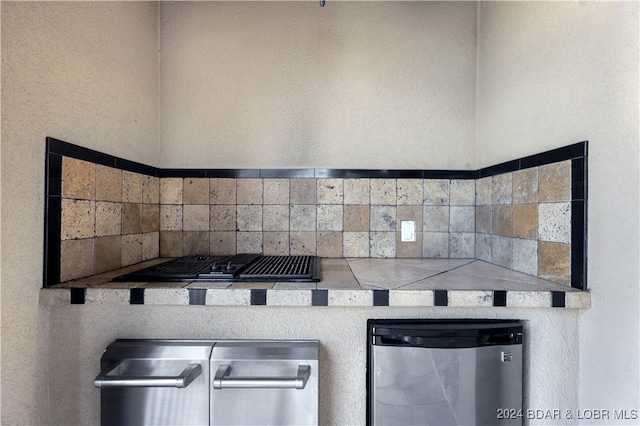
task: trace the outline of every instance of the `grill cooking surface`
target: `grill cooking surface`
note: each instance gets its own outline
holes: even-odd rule
[[[247,279],[261,277],[278,278],[283,277],[300,279],[308,277],[313,271],[313,265],[315,258],[311,256],[264,256],[250,266],[240,274],[240,278]]]
[[[319,263],[316,256],[264,256],[257,254],[238,254],[230,256],[189,256],[176,259],[117,277],[113,281],[155,282],[176,281],[319,281]]]

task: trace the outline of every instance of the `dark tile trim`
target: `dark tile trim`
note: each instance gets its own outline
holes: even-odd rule
[[[46,198],[45,215],[44,238],[44,255],[43,282],[45,288],[60,283],[61,267],[61,204],[62,199],[58,196],[50,196]]]
[[[93,150],[59,140],[51,137],[46,137],[47,147],[47,153],[51,153],[74,158],[107,166],[115,167],[116,157]]]
[[[144,304],[144,288],[133,288],[131,289],[130,290],[130,304]]]
[[[445,170],[424,170],[423,173],[423,179],[456,179],[463,180],[472,179],[476,179],[480,176],[478,171],[467,171]]]
[[[551,303],[553,308],[554,307],[565,307],[566,305],[565,298],[566,300],[566,293],[563,291],[552,291],[551,293],[552,299]]]
[[[520,160],[513,160],[511,161],[492,166],[484,168],[479,171],[479,177],[482,178],[515,171],[520,170]]]
[[[205,305],[206,303],[206,289],[188,289],[189,291],[189,305]]]
[[[208,177],[207,175],[207,171],[202,169],[159,169],[158,172],[159,177],[165,178],[169,177],[186,178],[190,177],[197,178],[204,178]]]
[[[86,288],[70,288],[70,304],[85,304],[85,302]]]
[[[373,306],[389,306],[389,290],[373,290]]]
[[[251,289],[251,304],[252,306],[259,305],[266,305],[267,303],[267,290],[265,289]]]
[[[155,177],[159,176],[158,175],[158,169],[154,167],[145,165],[144,164],[115,157],[115,168],[123,170]]]
[[[315,174],[313,169],[260,169],[260,177],[263,178],[314,178]]]
[[[516,171],[552,163],[586,157],[588,149],[588,141],[585,141],[526,157],[487,167],[479,170],[478,175],[479,178]]]
[[[260,169],[206,169],[206,177],[211,178],[260,178]]]
[[[587,274],[586,251],[587,234],[586,223],[586,202],[581,200],[571,202],[571,286],[578,289],[587,290],[586,279]]]
[[[434,290],[434,306],[448,306],[448,294],[447,290]]]
[[[316,289],[312,290],[312,306],[328,306],[328,290],[324,289]]]
[[[54,196],[62,196],[62,156],[57,154],[49,153],[46,165],[46,170],[47,186],[45,190],[45,195]]]
[[[506,307],[507,305],[507,292],[503,290],[497,290],[493,292],[493,306],[500,307]]]

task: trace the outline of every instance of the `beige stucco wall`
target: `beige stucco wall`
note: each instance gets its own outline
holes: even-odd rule
[[[473,169],[473,147],[475,128],[475,48],[476,3],[472,2],[328,2],[324,8],[312,2],[162,2],[161,7],[161,163],[163,167],[238,168],[310,168],[435,169]]]
[[[57,346],[50,349],[48,337],[48,310],[38,306],[38,291],[42,287],[45,137],[50,136],[104,152],[153,165],[158,164],[158,65],[157,38],[158,6],[154,2],[98,3],[77,2],[69,3],[3,2],[1,6],[2,30],[2,261],[1,269],[2,373],[2,424],[27,425],[48,425],[48,396],[62,390],[49,388],[47,378],[51,360],[56,358]],[[78,324],[68,325],[80,333]]]
[[[640,409],[639,330],[639,186],[639,114],[638,109],[639,79],[639,4],[635,2],[521,3],[482,2],[480,10],[477,165],[481,167],[514,158],[514,154],[525,155],[583,140],[589,139],[588,226],[588,280],[592,295],[592,308],[580,313],[580,347],[579,400],[581,409]],[[613,424],[613,418],[588,424]],[[638,423],[628,419],[627,424]]]

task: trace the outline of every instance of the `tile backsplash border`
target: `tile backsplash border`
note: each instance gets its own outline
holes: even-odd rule
[[[334,169],[162,169],[123,159],[48,137],[46,143],[45,185],[44,288],[60,283],[61,263],[62,204],[64,198],[62,192],[62,169],[63,157],[69,157],[125,171],[157,178],[223,178],[246,179],[429,179],[474,180],[474,185],[482,179],[517,172],[558,162],[569,162],[571,171],[571,184],[570,195],[566,201],[570,206],[570,281],[571,287],[587,290],[586,260],[587,166],[587,154],[588,142],[584,141],[553,150],[473,171],[455,170],[356,170]],[[474,229],[476,245],[480,234]],[[478,193],[473,207],[476,209]]]

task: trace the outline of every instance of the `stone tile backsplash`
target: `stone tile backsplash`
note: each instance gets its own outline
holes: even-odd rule
[[[564,284],[571,283],[571,160],[559,162],[479,179],[476,182],[476,257],[501,266]]]
[[[571,283],[571,181],[571,160],[475,179],[349,178],[158,178],[63,156],[61,213],[60,280],[64,281],[99,273],[159,257],[250,252],[271,255],[316,255],[321,257],[474,258],[564,284]],[[402,221],[414,221],[417,241],[404,243],[401,239]]]
[[[69,157],[62,157],[62,183],[60,253],[60,280],[65,281],[104,272],[159,257],[160,228],[159,178],[109,167]],[[181,222],[178,229],[182,229]]]

